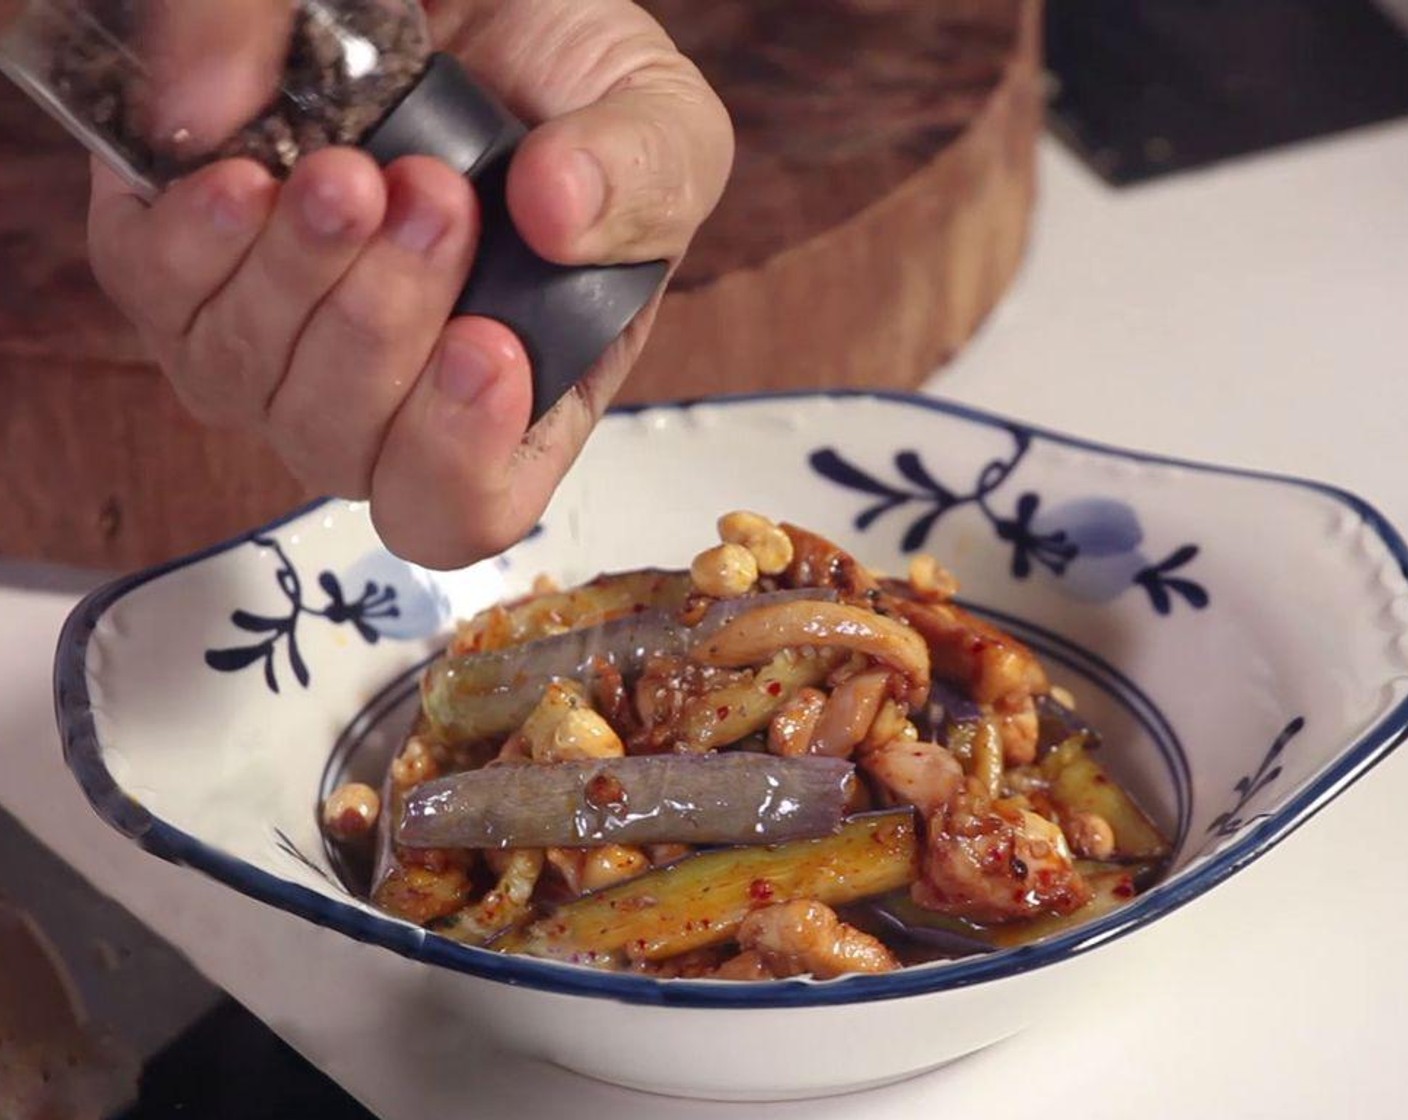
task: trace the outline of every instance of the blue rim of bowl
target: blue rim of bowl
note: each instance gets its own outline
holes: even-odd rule
[[[88,595],[71,612],[59,637],[54,670],[56,716],[67,764],[95,811],[110,825],[159,858],[196,869],[257,900],[355,938],[431,964],[491,980],[553,992],[648,1005],[733,1009],[826,1006],[928,995],[1019,974],[1071,959],[1140,929],[1211,889],[1282,841],[1390,753],[1408,734],[1408,697],[1402,700],[1276,811],[1248,827],[1203,864],[1158,885],[1115,912],[1048,940],[984,956],[878,975],[855,975],[824,982],[794,979],[748,984],[692,980],[665,980],[608,972],[468,947],[289,882],[231,856],[153,816],[122,789],[104,763],[89,693],[86,665],[89,641],[102,615],[120,599],[156,579],[232,549],[330,504],[324,499],[307,504],[257,530],[193,554],[117,580]],[[1148,454],[1075,437],[933,397],[899,392],[843,390],[835,391],[743,394],[668,404],[617,408],[613,415],[747,404],[860,399],[930,410],[989,427],[1021,430],[1049,442],[1122,459],[1308,489],[1346,505],[1378,535],[1408,579],[1408,545],[1376,508],[1349,491],[1317,481]]]

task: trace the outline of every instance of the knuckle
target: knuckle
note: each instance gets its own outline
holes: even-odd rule
[[[347,417],[327,406],[327,402],[309,393],[284,391],[279,394],[270,410],[268,436],[288,469],[310,490],[350,500],[362,500],[370,495],[374,451],[363,437],[350,429]]]
[[[671,127],[662,117],[652,114],[641,122],[637,134],[637,154],[633,162],[643,170],[627,203],[627,215],[640,234],[657,236],[693,224],[695,208],[695,189],[676,136]]]
[[[186,407],[197,420],[208,425],[226,427],[253,427],[262,421],[264,413],[264,397],[260,388],[263,357],[251,334],[234,326],[217,323],[199,323],[193,330],[188,344],[167,363],[168,376]]]
[[[185,259],[182,246],[176,237],[156,235],[152,238],[147,248],[147,258],[143,265],[147,273],[147,282],[151,289],[158,292],[166,292],[178,290],[187,284]]]
[[[415,297],[414,285],[405,279],[382,276],[375,278],[350,278],[331,293],[324,308],[332,321],[333,329],[355,346],[375,352],[385,351],[404,338],[406,330],[415,324],[419,301]]]

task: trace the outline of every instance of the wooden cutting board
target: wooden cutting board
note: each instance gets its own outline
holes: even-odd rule
[[[685,399],[717,393],[842,386],[911,387],[926,378],[962,346],[1005,291],[1022,258],[1035,189],[1035,147],[1041,124],[1039,0],[645,0],[721,93],[734,118],[739,151],[730,188],[674,280],[649,345],[621,399],[629,401]],[[85,159],[72,142],[7,84],[0,82],[0,478],[0,554],[121,570],[152,563],[216,542],[278,514],[308,497],[256,440],[201,429],[186,418],[131,332],[91,282],[83,250]]]

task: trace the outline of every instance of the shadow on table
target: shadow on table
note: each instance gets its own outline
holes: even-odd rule
[[[74,596],[84,595],[112,579],[109,573],[85,569],[31,562],[7,560],[0,556],[0,588],[18,591]]]

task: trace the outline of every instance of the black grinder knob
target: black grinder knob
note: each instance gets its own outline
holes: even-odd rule
[[[525,244],[508,213],[505,188],[509,162],[527,129],[472,79],[456,59],[444,54],[434,54],[420,80],[362,144],[382,166],[407,155],[434,155],[474,181],[479,196],[483,226],[478,251],[466,286],[454,311],[497,319],[514,331],[524,346],[532,367],[533,391],[532,421],[536,422],[586,373],[656,293],[668,272],[665,261],[610,266],[563,266],[543,260]]]

